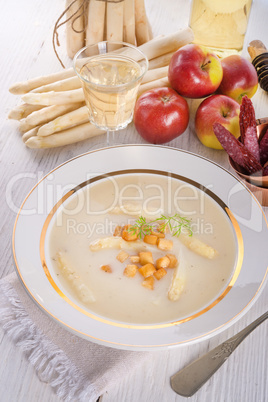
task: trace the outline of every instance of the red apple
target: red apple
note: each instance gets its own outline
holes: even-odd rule
[[[149,90],[142,94],[137,100],[134,111],[134,124],[139,134],[147,141],[154,144],[161,144],[170,141],[183,133],[187,128],[189,120],[189,108],[186,100],[179,95],[172,89],[167,87],[166,87]]]
[[[213,124],[216,122],[220,123],[227,129],[237,138],[240,136],[239,117],[240,107],[238,103],[231,98],[224,95],[212,95],[201,102],[197,110],[195,118],[195,130],[199,139],[205,146],[216,149],[223,149],[215,135],[213,129]]]
[[[218,89],[217,93],[223,94],[229,96],[237,101],[241,103],[242,98],[245,94],[250,98],[254,95],[257,90],[258,86],[258,78],[257,73],[254,67],[251,62],[244,58],[238,55],[232,55],[223,59],[221,62],[223,70],[223,78],[221,83]]]
[[[198,45],[192,44],[184,46],[174,53],[170,61],[168,75],[169,80],[171,87],[177,91],[181,95],[190,98],[201,98],[209,95],[215,92],[220,85],[223,75],[221,63],[218,57],[207,49]]]

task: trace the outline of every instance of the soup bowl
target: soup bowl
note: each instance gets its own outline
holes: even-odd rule
[[[258,203],[246,186],[227,170],[203,157],[181,150],[168,147],[144,145],[124,145],[92,151],[79,156],[57,167],[40,181],[25,198],[15,221],[12,243],[14,260],[17,273],[26,291],[39,308],[67,330],[89,341],[119,349],[140,350],[164,349],[192,343],[208,338],[230,326],[250,309],[262,290],[267,276],[267,256],[268,230],[266,218]],[[170,192],[172,204],[181,215],[191,214],[191,209],[186,207],[199,198],[200,213],[196,222],[202,233],[192,235],[213,247],[219,254],[213,252],[212,257],[203,265],[209,276],[202,282],[201,278],[195,286],[196,298],[205,294],[207,289],[212,286],[212,295],[193,306],[189,297],[187,303],[189,308],[185,309],[187,296],[187,281],[184,288],[185,293],[176,301],[178,308],[168,315],[160,311],[158,294],[149,288],[141,287],[144,280],[139,270],[137,278],[118,279],[118,283],[130,281],[137,290],[137,299],[142,288],[144,302],[152,297],[154,315],[141,318],[137,310],[142,309],[142,305],[134,302],[128,305],[129,315],[120,311],[129,293],[123,288],[120,304],[112,313],[102,308],[95,309],[83,299],[76,296],[76,290],[85,290],[84,284],[92,290],[94,298],[101,298],[101,292],[110,292],[111,297],[121,292],[119,283],[112,287],[108,270],[100,272],[100,265],[111,265],[112,270],[126,268],[119,262],[113,265],[121,249],[114,250],[114,258],[107,254],[96,266],[88,250],[94,240],[85,236],[94,227],[99,228],[98,237],[108,236],[100,230],[106,227],[106,215],[102,213],[102,226],[94,226],[95,222],[73,214],[74,210],[69,208],[72,202],[77,209],[84,205],[100,207],[105,206],[106,196],[103,188],[97,189],[98,185],[109,179],[111,184],[116,177],[128,180],[137,191],[136,200],[141,196],[135,182],[128,179],[132,177],[146,184],[150,191],[159,191],[164,197],[169,194],[170,188],[162,189],[162,185],[153,187],[156,183],[151,178],[160,177],[179,185],[178,192]],[[218,261],[228,255],[228,250],[224,250],[224,244],[217,245],[212,233],[206,238],[207,220],[202,208],[206,208],[206,198],[215,213],[208,220],[213,223],[218,212],[229,232],[228,243],[235,252],[230,263],[230,270],[222,276],[218,269]],[[58,250],[57,243],[53,241],[53,230],[56,220],[59,227],[64,223],[62,211],[68,215],[68,229],[73,237],[59,246],[66,260],[62,268],[67,275],[67,282],[74,278],[74,284],[70,287],[60,276],[54,265],[54,257]],[[181,254],[177,256],[179,261],[178,270],[179,274],[186,272],[185,278],[189,281],[197,280],[200,257],[188,247],[192,239],[186,236],[185,255],[190,257],[185,267]],[[77,265],[68,247],[77,248],[79,258],[89,271],[92,267],[98,271],[98,276],[111,285],[100,287],[100,280],[97,288],[91,280],[82,282],[82,275],[77,274]],[[81,259],[79,240],[82,236],[87,256]],[[118,193],[125,201],[129,195],[127,185],[123,193],[119,187]],[[166,284],[171,283],[174,268],[168,268],[170,277]],[[91,196],[84,193],[92,188],[98,190]],[[175,249],[163,252],[164,254],[177,253]],[[155,279],[155,289],[160,284],[162,280]],[[157,194],[151,193],[151,199],[157,200]],[[109,299],[105,294],[106,305]],[[155,252],[160,251],[153,245]],[[168,207],[163,211],[169,213]],[[145,183],[144,175],[148,175]],[[166,293],[167,286],[163,285]]]

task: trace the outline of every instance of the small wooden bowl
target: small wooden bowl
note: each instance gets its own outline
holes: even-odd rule
[[[244,173],[242,168],[238,165],[229,157],[230,164],[242,181],[250,190],[256,197],[260,203],[264,206],[268,206],[268,176],[252,175],[248,175]],[[268,118],[257,119],[257,133],[260,140],[268,128]]]

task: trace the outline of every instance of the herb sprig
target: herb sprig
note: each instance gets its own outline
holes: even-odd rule
[[[192,236],[193,232],[191,228],[191,220],[181,216],[177,213],[172,216],[166,216],[162,214],[161,217],[149,222],[148,223],[145,217],[141,216],[137,219],[134,224],[129,227],[128,231],[134,234],[137,234],[139,238],[146,235],[150,234],[157,229],[161,231],[161,232],[165,232],[168,227],[172,236],[179,236],[183,230],[186,230],[189,236]]]

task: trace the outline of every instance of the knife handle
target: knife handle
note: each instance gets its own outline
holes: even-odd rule
[[[187,397],[194,395],[208,380],[221,366],[237,347],[255,328],[268,318],[268,311],[261,316],[241,331],[206,354],[191,363],[171,377],[171,386],[174,391],[180,395]]]

